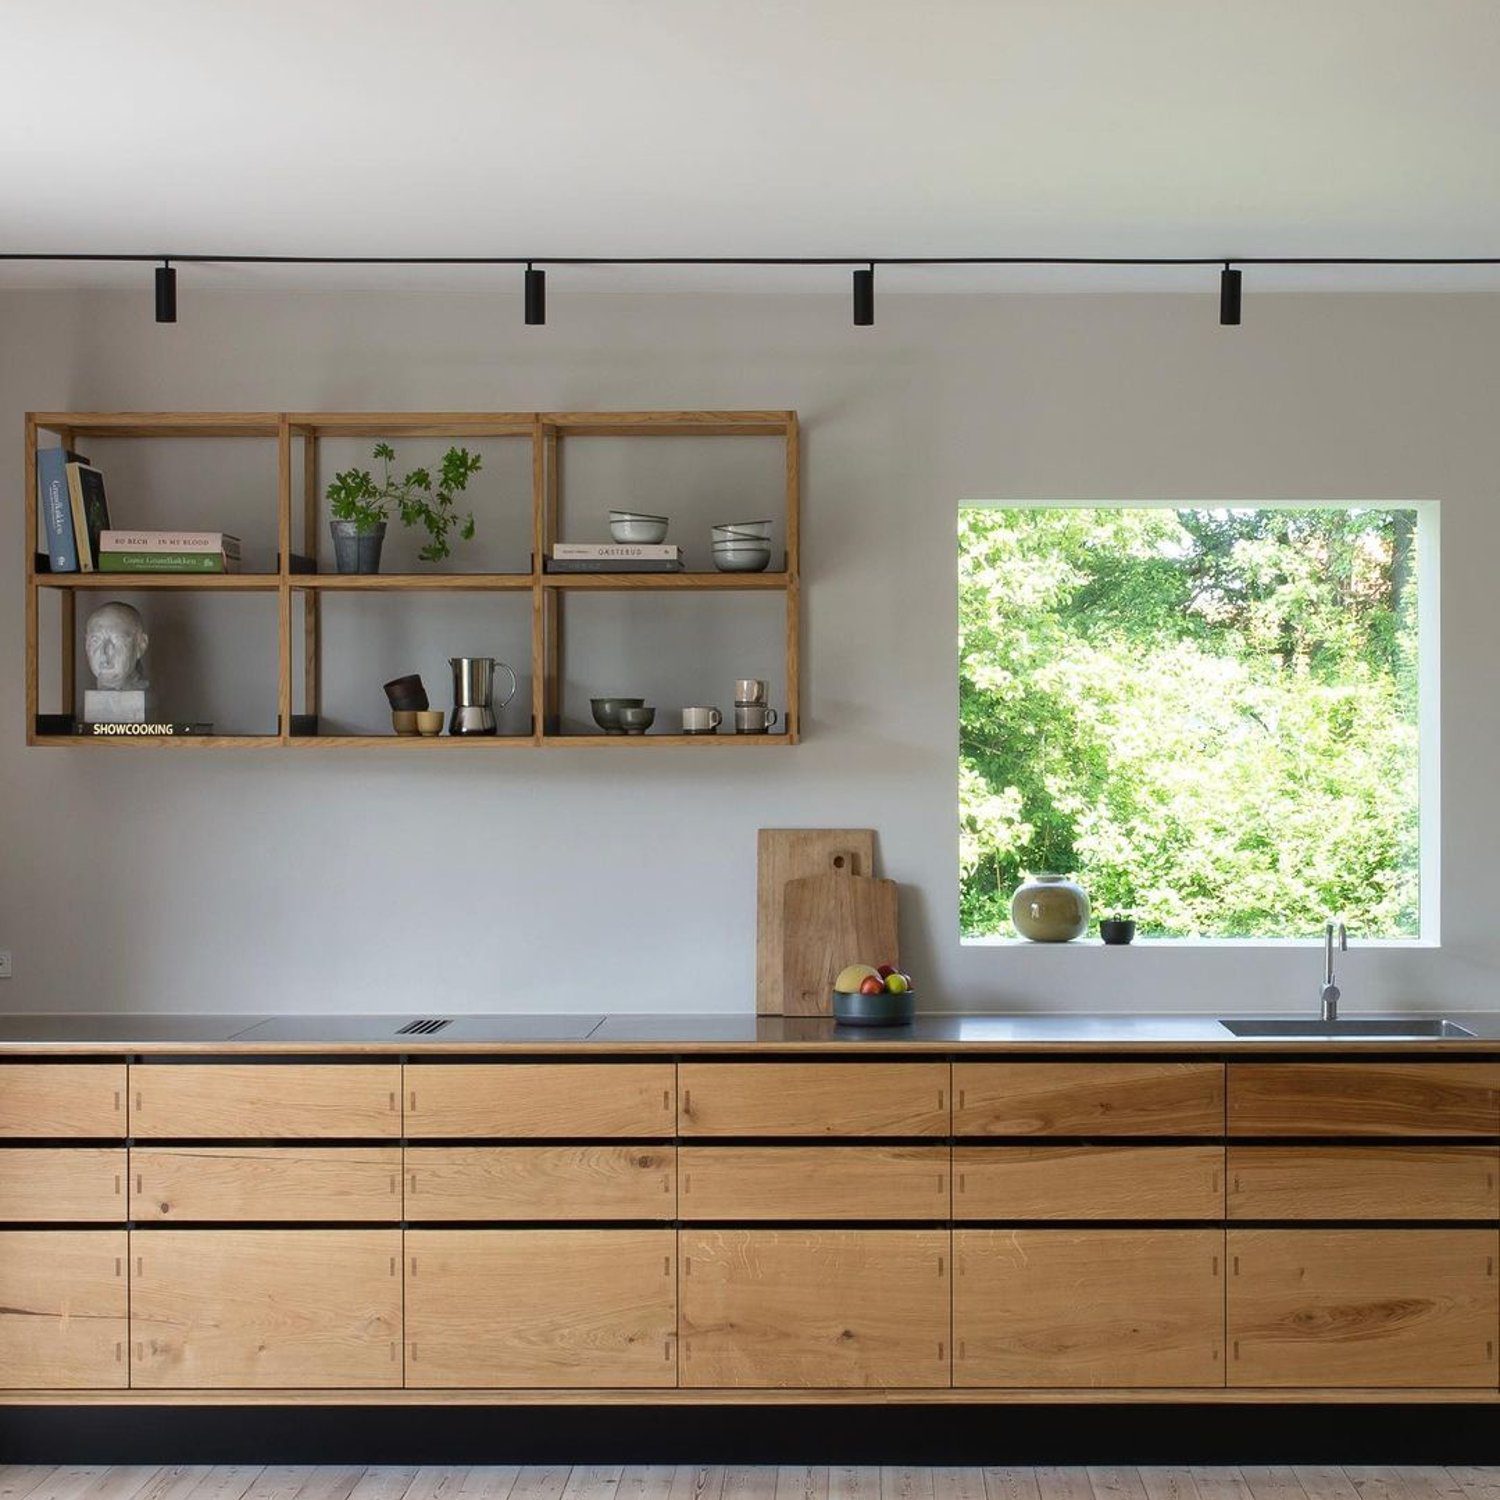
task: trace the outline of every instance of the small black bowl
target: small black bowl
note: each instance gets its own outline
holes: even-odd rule
[[[429,709],[429,698],[419,674],[410,674],[384,683],[384,690],[393,711],[423,711]]]
[[[1102,919],[1098,927],[1103,944],[1111,946],[1120,946],[1129,945],[1133,940],[1136,930],[1136,922],[1132,919]]]
[[[871,995],[833,990],[832,1007],[834,1019],[840,1026],[885,1027],[908,1025],[913,1021],[915,1013],[915,994],[910,990],[900,993],[883,992]]]

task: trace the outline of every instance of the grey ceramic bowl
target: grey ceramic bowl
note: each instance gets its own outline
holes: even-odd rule
[[[623,733],[618,718],[621,708],[640,707],[645,703],[643,698],[606,697],[591,699],[591,710],[596,724],[607,733]]]
[[[860,992],[846,992],[835,990],[831,993],[834,1019],[841,1025],[871,1027],[908,1025],[913,1021],[915,1013],[915,996],[913,991],[867,995]]]
[[[627,734],[642,734],[649,729],[654,721],[656,711],[654,707],[635,705],[622,705],[618,710],[617,719],[620,729]]]
[[[620,544],[657,544],[665,541],[670,524],[666,519],[642,517],[627,517],[612,515],[610,522],[611,539]]]
[[[719,571],[734,572],[763,572],[769,565],[771,554],[769,546],[764,544],[716,543],[713,548],[713,558],[715,566]]]

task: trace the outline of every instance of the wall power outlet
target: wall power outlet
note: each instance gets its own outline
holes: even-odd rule
[[[11,979],[13,972],[11,951],[7,949],[0,949],[0,979]]]

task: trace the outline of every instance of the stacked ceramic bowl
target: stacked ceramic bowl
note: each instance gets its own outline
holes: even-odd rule
[[[617,544],[658,544],[664,541],[669,529],[669,518],[657,515],[619,510],[610,510],[609,517],[611,536]]]
[[[713,527],[713,557],[716,568],[721,571],[734,572],[758,572],[766,569],[770,561],[770,521],[753,521],[721,524]]]

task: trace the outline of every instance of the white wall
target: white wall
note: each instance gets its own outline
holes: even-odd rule
[[[1310,1006],[1319,966],[1311,951],[960,947],[956,919],[954,506],[963,498],[1439,499],[1443,534],[1443,947],[1425,952],[1351,951],[1343,973],[1351,1006],[1490,1006],[1500,962],[1492,863],[1500,827],[1495,748],[1500,730],[1500,422],[1500,297],[1248,297],[1243,328],[1219,329],[1211,289],[1201,296],[882,297],[877,328],[853,330],[843,295],[555,299],[548,328],[524,329],[515,300],[429,295],[198,295],[184,272],[178,326],[154,326],[149,292],[0,294],[0,473],[11,477],[0,526],[6,577],[0,639],[0,945],[14,949],[16,978],[0,986],[5,1009],[743,1010],[752,1006],[755,829],[764,825],[876,826],[887,872],[903,882],[903,951],[930,1008],[1220,1010]],[[584,751],[423,757],[350,753],[67,753],[23,748],[21,415],[27,408],[499,409],[795,407],[805,433],[805,745],[789,752],[619,755]],[[372,616],[376,645],[329,666],[358,696],[378,691],[384,649],[423,650],[427,676],[465,624],[402,601],[412,620],[398,629]],[[160,610],[160,671],[195,656],[200,684],[237,671],[223,638]],[[657,690],[699,671],[723,683],[742,665],[729,641],[708,658],[685,633],[676,662],[652,661]],[[232,470],[208,468],[232,513],[264,493]],[[497,654],[525,658],[521,629]]]

